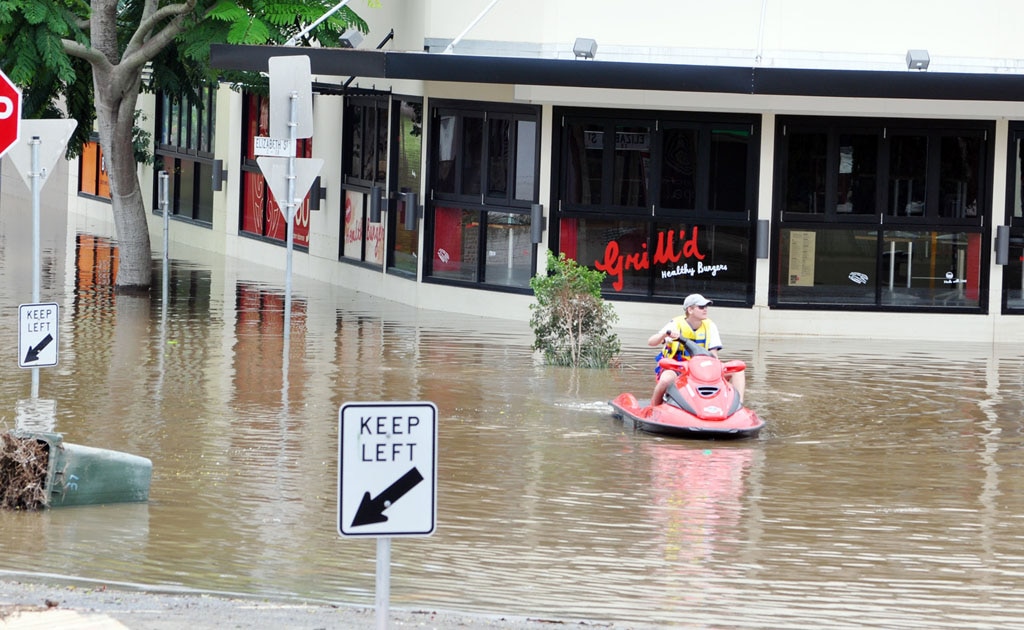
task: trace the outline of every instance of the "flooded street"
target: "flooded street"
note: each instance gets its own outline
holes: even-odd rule
[[[295,276],[289,361],[283,361],[284,250],[279,268],[239,266],[185,246],[173,246],[167,303],[162,300],[159,263],[151,299],[112,294],[112,245],[101,227],[49,210],[43,245],[42,298],[61,308],[60,364],[40,370],[39,399],[31,398],[31,371],[17,367],[17,305],[31,301],[31,217],[10,203],[0,211],[0,346],[9,350],[0,365],[0,425],[9,428],[53,419],[67,442],[128,452],[154,461],[149,503],[55,509],[36,513],[0,512],[0,577],[36,576],[374,605],[376,540],[339,537],[337,522],[338,409],[350,401],[431,401],[439,408],[437,529],[431,537],[392,539],[391,605],[696,628],[1006,627],[1024,619],[1024,345],[919,345],[843,340],[759,340],[726,331],[726,356],[748,362],[747,400],[768,425],[756,439],[731,442],[688,441],[637,432],[612,417],[606,401],[625,390],[647,397],[653,384],[649,331],[623,329],[623,366],[608,371],[545,367],[532,352],[529,324],[421,311]]]

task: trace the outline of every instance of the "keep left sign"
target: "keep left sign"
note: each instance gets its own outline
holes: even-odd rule
[[[437,409],[432,402],[357,402],[343,404],[339,412],[339,502],[338,531],[344,536],[425,536],[433,533],[436,521]]]
[[[19,367],[24,368],[50,367],[57,365],[59,340],[59,306],[55,303],[31,303],[19,305],[19,347],[18,351]]]

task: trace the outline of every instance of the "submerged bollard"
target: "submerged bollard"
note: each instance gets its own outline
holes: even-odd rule
[[[11,432],[11,436],[20,440],[32,440],[41,445],[47,456],[45,478],[42,485],[46,504],[39,507],[56,507],[129,502],[148,502],[153,463],[147,458],[107,449],[102,449],[64,442],[62,434],[45,432]]]

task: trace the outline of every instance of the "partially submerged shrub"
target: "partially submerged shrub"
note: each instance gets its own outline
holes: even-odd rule
[[[621,345],[616,335],[610,332],[612,324],[618,319],[611,304],[606,303],[601,295],[601,284],[606,273],[590,269],[561,254],[557,258],[547,250],[547,275],[538,275],[530,280],[537,302],[529,306],[533,312],[530,323],[535,335],[534,349],[542,352],[546,363],[554,365],[589,367],[607,367],[619,353]]]
[[[10,433],[2,433],[0,437],[0,508],[16,510],[38,510],[48,506],[48,496],[45,490],[45,484],[48,466],[48,454],[46,445],[36,439],[16,437]]]

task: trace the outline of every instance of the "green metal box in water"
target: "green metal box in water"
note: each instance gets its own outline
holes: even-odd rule
[[[49,495],[50,507],[148,501],[152,470],[152,461],[147,458],[116,451],[66,443],[60,433],[31,433],[18,436],[34,438],[46,444],[49,454],[45,487]]]

